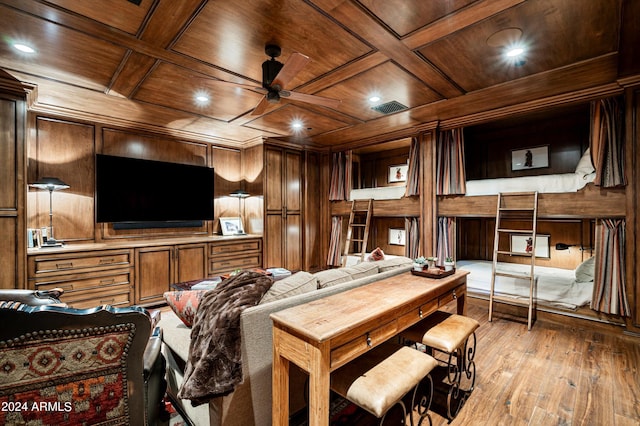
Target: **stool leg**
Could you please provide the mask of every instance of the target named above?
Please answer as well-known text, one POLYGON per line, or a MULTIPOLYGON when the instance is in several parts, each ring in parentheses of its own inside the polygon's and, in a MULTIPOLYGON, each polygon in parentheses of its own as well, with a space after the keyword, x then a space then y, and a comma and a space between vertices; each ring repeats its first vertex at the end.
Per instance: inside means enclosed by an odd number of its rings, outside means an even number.
MULTIPOLYGON (((402 426, 406 426, 406 420, 407 414, 406 407, 403 401, 401 400, 396 403, 396 404, 400 405, 402 409, 403 416, 402 417, 402 426)), ((380 420, 379 426, 383 426, 385 419, 387 415, 391 410, 390 408, 382 417, 380 420)))
MULTIPOLYGON (((430 374, 425 377, 427 383, 421 382, 414 388, 411 405, 412 409, 416 406, 416 400, 418 389, 425 385, 426 388, 424 393, 420 396, 420 400, 417 404, 416 412, 421 416, 417 426, 421 426, 425 418, 427 418, 430 426, 432 425, 432 420, 429 412, 433 398, 433 380, 430 374)), ((413 414, 410 418, 411 426, 414 426, 413 414)))

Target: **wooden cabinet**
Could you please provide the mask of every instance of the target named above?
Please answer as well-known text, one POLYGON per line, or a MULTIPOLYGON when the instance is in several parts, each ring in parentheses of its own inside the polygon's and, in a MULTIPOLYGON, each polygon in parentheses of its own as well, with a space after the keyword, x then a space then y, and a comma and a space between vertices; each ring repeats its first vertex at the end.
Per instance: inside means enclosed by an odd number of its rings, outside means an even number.
POLYGON ((42 254, 29 257, 28 265, 29 287, 36 290, 52 289, 57 287, 65 290, 61 300, 75 308, 87 308, 104 304, 115 306, 130 306, 133 302, 133 249, 119 249, 109 250, 42 254))
POLYGON ((181 282, 202 279, 207 276, 207 244, 203 243, 193 244, 173 245, 145 247, 136 249, 136 281, 135 302, 139 305, 146 305, 163 302, 163 293, 169 290, 171 284, 181 282))
POLYGON ((26 257, 25 192, 25 122, 26 108, 24 98, 24 90, 20 96, 21 88, 17 88, 15 94, 9 89, 12 82, 5 82, 4 78, 0 76, 0 239, 2 243, 0 247, 0 288, 23 288, 25 280, 24 274, 26 257))
POLYGON ((257 268, 262 266, 262 240, 258 238, 253 239, 246 239, 233 241, 209 243, 209 266, 208 275, 211 277, 216 276, 233 271, 237 269, 244 269, 257 268))
POLYGON ((264 263, 265 267, 281 267, 294 271, 302 269, 303 249, 302 238, 302 187, 302 152, 277 147, 267 146, 264 151, 265 159, 265 171, 264 212, 265 216, 264 237, 264 263))

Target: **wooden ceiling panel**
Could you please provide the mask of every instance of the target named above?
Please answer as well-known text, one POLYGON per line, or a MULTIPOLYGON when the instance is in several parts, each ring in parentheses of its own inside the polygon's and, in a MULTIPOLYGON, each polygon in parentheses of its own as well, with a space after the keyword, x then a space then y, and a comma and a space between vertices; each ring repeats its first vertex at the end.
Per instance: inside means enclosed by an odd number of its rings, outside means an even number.
POLYGON ((215 84, 214 80, 183 68, 168 63, 160 63, 149 75, 134 96, 135 100, 164 106, 173 109, 190 112, 194 114, 206 116, 228 122, 243 114, 247 113, 257 105, 262 98, 260 94, 244 89, 215 84), (209 98, 209 102, 199 104, 195 99, 197 95, 203 95, 209 98))
POLYGON ((439 100, 441 97, 430 89, 422 82, 392 62, 388 61, 318 93, 326 97, 340 99, 342 102, 337 110, 364 121, 379 118, 384 114, 371 109, 372 106, 394 101, 398 102, 410 108, 439 100), (373 94, 378 96, 382 99, 374 104, 369 103, 369 99, 373 94))
POLYGON ((507 81, 557 68, 616 51, 620 5, 618 0, 593 0, 586 2, 579 0, 565 0, 560 2, 552 0, 538 0, 523 3, 486 20, 445 37, 418 50, 418 52, 468 92, 496 85, 507 81), (495 32, 508 28, 518 28, 522 30, 521 42, 526 46, 525 63, 521 67, 503 59, 504 48, 490 47, 486 42, 495 32))
POLYGON ((245 125, 248 127, 275 133, 281 136, 295 136, 299 138, 304 138, 332 131, 341 128, 346 127, 347 123, 340 121, 317 112, 308 110, 292 103, 288 103, 273 111, 263 115, 245 125), (294 130, 292 127, 293 122, 300 122, 302 126, 301 130, 294 130))
POLYGON ((140 0, 140 6, 126 0, 111 0, 89 1, 67 0, 48 0, 49 2, 76 13, 133 35, 137 34, 144 20, 155 0, 140 0))
POLYGON ((398 36, 403 37, 412 32, 420 28, 428 25, 469 5, 477 0, 423 1, 425 0, 360 0, 359 2, 387 26, 395 32, 398 36))
POLYGON ((105 90, 125 53, 126 49, 105 42, 84 34, 50 22, 44 22, 26 14, 0 6, 0 15, 2 15, 2 36, 7 43, 0 44, 0 55, 3 59, 3 68, 19 70, 28 69, 30 74, 45 75, 49 78, 101 91, 105 90), (9 46, 14 42, 27 44, 35 48, 37 52, 30 54, 22 54, 9 46))
POLYGON ((247 0, 240 2, 233 1, 209 2, 175 44, 173 50, 233 72, 257 82, 262 82, 262 71, 261 64, 268 58, 264 51, 265 44, 278 44, 282 49, 282 55, 277 59, 284 63, 293 52, 298 52, 308 56, 311 60, 286 88, 293 89, 301 84, 308 82, 368 53, 371 49, 343 28, 308 4, 298 0, 247 0))

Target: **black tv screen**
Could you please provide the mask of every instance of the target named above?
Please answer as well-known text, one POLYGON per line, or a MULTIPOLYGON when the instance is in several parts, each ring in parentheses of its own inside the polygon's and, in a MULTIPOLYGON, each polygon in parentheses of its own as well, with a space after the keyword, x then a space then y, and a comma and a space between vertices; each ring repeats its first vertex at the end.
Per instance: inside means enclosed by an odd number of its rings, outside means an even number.
POLYGON ((96 222, 135 222, 151 222, 198 221, 214 219, 214 169, 207 167, 96 154, 96 222))

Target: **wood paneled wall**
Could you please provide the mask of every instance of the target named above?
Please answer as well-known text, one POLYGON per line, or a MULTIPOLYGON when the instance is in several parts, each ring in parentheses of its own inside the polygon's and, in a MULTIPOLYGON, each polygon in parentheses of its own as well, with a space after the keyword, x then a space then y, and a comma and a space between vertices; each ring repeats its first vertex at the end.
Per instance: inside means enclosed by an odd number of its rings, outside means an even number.
MULTIPOLYGON (((98 123, 73 121, 52 116, 30 114, 28 118, 30 131, 28 141, 28 182, 33 182, 41 177, 57 177, 69 184, 71 188, 53 193, 53 216, 55 237, 70 243, 97 242, 119 239, 129 239, 170 236, 206 235, 218 232, 218 221, 205 221, 201 227, 192 228, 141 229, 131 230, 113 229, 112 224, 99 224, 95 222, 95 153, 213 167, 215 171, 214 194, 214 209, 216 217, 225 216, 238 216, 238 200, 229 196, 230 192, 244 187, 241 150, 214 146, 207 143, 175 139, 165 135, 108 127, 98 123)), ((36 228, 49 225, 49 192, 29 188, 27 204, 27 227, 36 228)), ((261 191, 254 194, 261 196, 261 191)))
POLYGON ((405 182, 389 182, 389 167, 396 165, 407 165, 409 151, 409 147, 384 151, 368 153, 355 156, 354 160, 357 158, 357 162, 354 161, 353 173, 353 188, 370 188, 390 186, 400 186, 405 185, 405 182))

